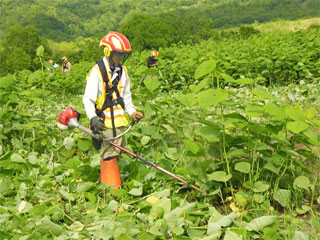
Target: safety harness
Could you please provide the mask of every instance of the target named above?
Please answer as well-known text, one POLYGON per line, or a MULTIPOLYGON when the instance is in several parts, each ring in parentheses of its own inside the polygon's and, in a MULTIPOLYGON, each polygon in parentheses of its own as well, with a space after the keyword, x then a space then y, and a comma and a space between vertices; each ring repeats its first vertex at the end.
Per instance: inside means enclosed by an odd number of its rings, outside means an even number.
POLYGON ((118 89, 118 85, 121 78, 123 69, 121 64, 117 64, 120 68, 120 72, 116 78, 112 81, 112 86, 109 85, 109 81, 110 83, 111 81, 108 76, 104 63, 102 59, 96 61, 97 64, 100 70, 106 89, 106 95, 105 100, 101 109, 96 108, 96 112, 97 116, 101 117, 104 119, 105 117, 103 111, 109 107, 110 109, 111 117, 113 132, 113 137, 116 137, 116 129, 114 121, 114 111, 113 107, 119 104, 123 109, 124 110, 125 110, 125 106, 123 98, 121 97, 118 89), (113 93, 115 93, 117 98, 113 100, 113 93))
POLYGON ((63 70, 68 69, 67 65, 68 63, 66 60, 65 63, 64 61, 62 65, 63 69, 63 70))

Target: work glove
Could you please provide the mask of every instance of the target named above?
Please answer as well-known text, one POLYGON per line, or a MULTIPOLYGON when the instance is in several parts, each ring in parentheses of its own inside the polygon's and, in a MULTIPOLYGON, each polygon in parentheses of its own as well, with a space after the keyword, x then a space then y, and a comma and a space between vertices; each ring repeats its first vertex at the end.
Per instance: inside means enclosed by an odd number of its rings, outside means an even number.
POLYGON ((94 131, 95 133, 99 133, 105 129, 106 129, 106 127, 102 119, 100 119, 96 116, 92 118, 91 121, 93 125, 94 131))
POLYGON ((137 122, 143 118, 143 114, 140 112, 133 112, 130 117, 131 119, 132 120, 136 122, 137 122))

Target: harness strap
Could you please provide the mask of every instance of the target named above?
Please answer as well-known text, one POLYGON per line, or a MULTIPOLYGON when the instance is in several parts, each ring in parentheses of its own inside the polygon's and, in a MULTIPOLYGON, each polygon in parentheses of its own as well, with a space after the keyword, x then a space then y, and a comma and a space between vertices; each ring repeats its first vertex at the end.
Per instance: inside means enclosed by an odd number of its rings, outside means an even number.
POLYGON ((123 99, 120 95, 117 87, 121 78, 122 72, 122 67, 120 64, 120 73, 117 77, 112 83, 112 84, 111 88, 109 84, 110 81, 104 63, 102 59, 96 61, 97 64, 99 68, 104 82, 106 87, 106 97, 102 107, 100 110, 96 109, 96 114, 99 116, 103 115, 104 117, 103 111, 107 108, 109 107, 110 109, 112 126, 113 130, 113 137, 116 137, 116 130, 114 120, 114 111, 113 106, 115 106, 119 103, 124 110, 126 108, 125 107, 123 99), (117 100, 112 100, 113 91, 114 92, 115 92, 117 96, 117 100))

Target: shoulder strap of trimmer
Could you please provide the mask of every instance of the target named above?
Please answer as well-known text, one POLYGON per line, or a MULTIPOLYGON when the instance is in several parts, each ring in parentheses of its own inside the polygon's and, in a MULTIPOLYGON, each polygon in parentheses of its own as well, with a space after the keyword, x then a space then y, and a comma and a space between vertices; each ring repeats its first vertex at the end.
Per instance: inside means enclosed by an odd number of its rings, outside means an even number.
POLYGON ((103 80, 105 84, 106 90, 106 98, 104 103, 101 109, 100 110, 96 110, 97 115, 99 116, 105 109, 109 107, 110 109, 111 117, 113 132, 113 137, 116 137, 116 132, 114 120, 114 114, 112 98, 112 94, 113 92, 109 84, 109 78, 104 63, 102 59, 98 60, 96 62, 100 70, 103 80))

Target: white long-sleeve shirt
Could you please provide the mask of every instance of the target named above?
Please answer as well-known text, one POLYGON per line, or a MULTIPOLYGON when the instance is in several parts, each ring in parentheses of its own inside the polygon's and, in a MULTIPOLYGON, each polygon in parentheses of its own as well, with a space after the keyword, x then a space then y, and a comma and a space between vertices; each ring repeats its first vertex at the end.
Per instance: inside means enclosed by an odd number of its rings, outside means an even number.
MULTIPOLYGON (((101 83, 101 77, 99 69, 96 64, 92 69, 88 76, 84 95, 83 96, 83 102, 87 115, 90 121, 94 116, 97 116, 95 112, 95 104, 97 97, 103 93, 103 87, 101 83)), ((136 111, 135 107, 132 102, 130 87, 130 79, 127 74, 127 80, 123 92, 122 96, 124 101, 125 107, 125 111, 130 115, 136 111)), ((102 58, 106 68, 109 73, 111 77, 111 82, 117 77, 120 70, 120 68, 116 67, 113 74, 111 70, 107 61, 106 57, 102 58)))

